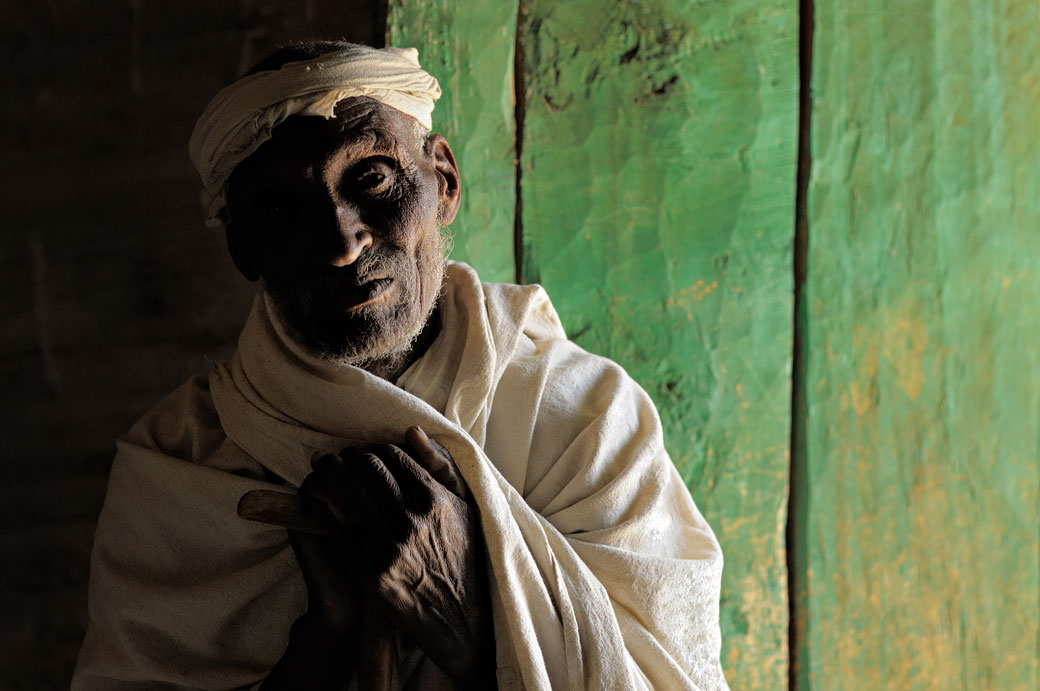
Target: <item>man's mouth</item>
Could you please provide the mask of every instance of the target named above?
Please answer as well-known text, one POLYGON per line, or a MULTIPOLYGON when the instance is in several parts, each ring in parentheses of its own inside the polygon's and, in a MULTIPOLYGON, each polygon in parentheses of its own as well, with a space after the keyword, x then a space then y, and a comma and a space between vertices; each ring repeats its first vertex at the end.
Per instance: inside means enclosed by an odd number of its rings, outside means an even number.
POLYGON ((385 294, 392 284, 394 279, 388 277, 384 277, 368 281, 355 288, 351 289, 345 293, 343 306, 346 311, 352 311, 377 301, 385 294))

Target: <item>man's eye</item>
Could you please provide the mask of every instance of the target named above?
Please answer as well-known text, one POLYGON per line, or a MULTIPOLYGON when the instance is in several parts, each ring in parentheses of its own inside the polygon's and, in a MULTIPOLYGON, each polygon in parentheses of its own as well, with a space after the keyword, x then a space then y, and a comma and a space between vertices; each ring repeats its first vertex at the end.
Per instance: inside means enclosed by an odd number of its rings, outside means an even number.
POLYGON ((377 159, 365 161, 354 169, 352 176, 354 188, 358 191, 367 194, 381 194, 387 191, 392 187, 394 178, 394 168, 385 161, 377 159))
POLYGON ((384 181, 386 177, 384 174, 376 172, 368 172, 359 178, 359 186, 365 189, 370 189, 378 186, 384 181))

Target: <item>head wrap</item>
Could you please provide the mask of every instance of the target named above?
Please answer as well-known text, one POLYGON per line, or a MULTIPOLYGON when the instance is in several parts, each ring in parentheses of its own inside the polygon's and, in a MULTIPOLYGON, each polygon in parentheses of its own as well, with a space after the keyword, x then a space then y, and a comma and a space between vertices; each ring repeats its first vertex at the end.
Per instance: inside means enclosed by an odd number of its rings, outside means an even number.
POLYGON ((434 103, 441 93, 437 80, 421 69, 416 48, 390 48, 378 49, 357 45, 310 60, 289 63, 277 70, 261 72, 247 76, 222 89, 208 105, 196 124, 189 145, 189 155, 203 182, 203 205, 207 214, 207 226, 222 228, 222 213, 226 204, 225 185, 234 168, 270 138, 273 128, 293 115, 312 115, 332 118, 337 102, 350 97, 367 96, 413 117, 429 131, 434 103))

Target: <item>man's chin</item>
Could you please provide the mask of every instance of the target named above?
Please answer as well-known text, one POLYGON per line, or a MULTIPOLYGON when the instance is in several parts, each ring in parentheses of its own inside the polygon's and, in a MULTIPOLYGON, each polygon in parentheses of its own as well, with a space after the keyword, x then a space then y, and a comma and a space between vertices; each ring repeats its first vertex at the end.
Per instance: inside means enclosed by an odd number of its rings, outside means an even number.
POLYGON ((275 296, 271 296, 279 317, 288 334, 293 340, 319 359, 340 365, 363 366, 376 361, 387 361, 406 357, 426 322, 426 318, 416 319, 414 315, 407 315, 402 308, 379 305, 370 305, 327 316, 314 314, 294 305, 286 305, 275 296))
POLYGON ((304 344, 314 355, 324 361, 343 366, 365 367, 371 363, 380 362, 394 363, 404 360, 411 350, 416 338, 421 331, 421 327, 404 337, 391 339, 378 337, 337 343, 330 339, 323 342, 310 345, 304 344))

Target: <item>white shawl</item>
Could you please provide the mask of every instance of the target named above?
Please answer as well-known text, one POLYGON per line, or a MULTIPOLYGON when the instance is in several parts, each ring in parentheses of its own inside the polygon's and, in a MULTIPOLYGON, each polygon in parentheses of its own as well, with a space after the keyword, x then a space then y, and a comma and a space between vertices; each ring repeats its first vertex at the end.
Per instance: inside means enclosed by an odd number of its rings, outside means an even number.
POLYGON ((189 384, 144 418, 120 444, 95 544, 90 593, 91 624, 72 688, 142 688, 113 681, 162 680, 168 688, 235 688, 260 680, 284 650, 289 623, 305 609, 306 596, 284 530, 238 519, 235 506, 244 491, 265 487, 261 465, 296 486, 305 478, 314 450, 335 451, 350 443, 400 441, 406 428, 416 423, 449 449, 476 500, 487 546, 499 684, 502 689, 726 689, 719 661, 718 597, 722 562, 720 547, 664 451, 658 415, 648 396, 615 363, 589 354, 567 341, 553 307, 541 287, 480 283, 474 271, 463 264, 450 263, 441 307, 442 331, 429 350, 394 385, 353 367, 334 368, 309 356, 287 338, 262 297, 257 298, 231 363, 217 365, 208 382, 189 384))

